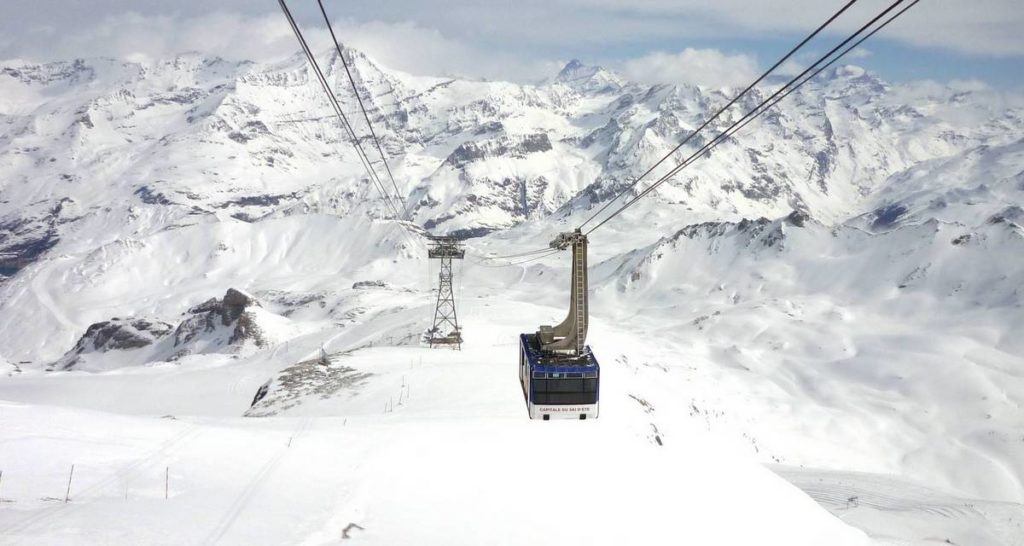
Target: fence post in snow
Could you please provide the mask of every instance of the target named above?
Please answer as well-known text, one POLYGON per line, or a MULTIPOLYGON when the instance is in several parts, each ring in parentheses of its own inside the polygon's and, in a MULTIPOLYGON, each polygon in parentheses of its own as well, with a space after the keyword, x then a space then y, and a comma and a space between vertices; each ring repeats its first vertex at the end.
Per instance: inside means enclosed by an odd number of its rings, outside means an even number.
POLYGON ((68 503, 72 481, 74 468, 74 464, 72 464, 70 469, 69 478, 67 486, 66 493, 64 501, 65 504, 68 503))

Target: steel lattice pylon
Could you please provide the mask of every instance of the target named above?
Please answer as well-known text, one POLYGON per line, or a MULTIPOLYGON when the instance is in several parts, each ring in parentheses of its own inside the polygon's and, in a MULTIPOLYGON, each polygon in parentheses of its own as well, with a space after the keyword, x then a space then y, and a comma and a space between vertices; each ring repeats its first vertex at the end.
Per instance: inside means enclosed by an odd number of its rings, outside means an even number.
POLYGON ((448 345, 461 350, 462 337, 458 323, 453 288, 452 259, 464 259, 465 251, 459 239, 454 237, 436 237, 431 237, 431 246, 428 250, 428 258, 440 260, 439 286, 433 324, 429 332, 429 344, 431 348, 437 345, 448 345))

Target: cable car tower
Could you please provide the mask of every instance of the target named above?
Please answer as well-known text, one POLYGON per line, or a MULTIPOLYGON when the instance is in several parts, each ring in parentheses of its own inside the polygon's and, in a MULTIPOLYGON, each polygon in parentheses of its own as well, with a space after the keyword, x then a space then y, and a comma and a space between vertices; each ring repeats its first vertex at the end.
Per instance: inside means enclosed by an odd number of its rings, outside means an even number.
POLYGON ((462 337, 458 322, 452 286, 452 259, 464 259, 465 250, 460 238, 449 236, 430 236, 431 242, 428 251, 428 258, 440 260, 439 286, 434 317, 433 325, 429 332, 429 346, 446 345, 461 350, 462 337))
POLYGON ((536 418, 547 420, 553 416, 583 419, 598 417, 598 408, 600 371, 598 362, 585 342, 588 328, 588 289, 587 238, 579 228, 572 232, 559 234, 549 245, 553 249, 565 250, 572 247, 572 266, 569 313, 557 326, 542 325, 534 334, 525 333, 520 335, 520 379, 531 419, 536 418))

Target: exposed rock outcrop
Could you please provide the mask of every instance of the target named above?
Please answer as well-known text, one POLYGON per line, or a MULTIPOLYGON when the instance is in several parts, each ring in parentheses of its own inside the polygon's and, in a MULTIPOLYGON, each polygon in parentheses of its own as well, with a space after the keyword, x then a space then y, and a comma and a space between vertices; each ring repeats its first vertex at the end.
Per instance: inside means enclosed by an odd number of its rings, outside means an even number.
POLYGON ((345 390, 355 394, 369 377, 373 375, 336 362, 338 355, 299 362, 285 369, 275 378, 259 387, 255 395, 251 406, 245 413, 245 417, 266 417, 283 413, 312 399, 326 399, 336 396, 345 390))
POLYGON ((461 168, 472 162, 491 157, 506 157, 523 158, 534 153, 546 152, 553 149, 547 133, 537 133, 517 136, 510 136, 506 135, 493 140, 480 142, 472 141, 461 144, 446 158, 445 163, 456 168, 461 168))
POLYGON ((359 281, 355 282, 352 286, 353 289, 366 289, 385 288, 388 286, 386 282, 379 280, 368 280, 364 281, 359 281))
POLYGON ((166 322, 141 318, 116 318, 92 324, 72 349, 50 366, 49 370, 68 370, 73 368, 106 369, 113 367, 179 359, 185 355, 224 352, 236 352, 249 343, 261 348, 268 344, 264 331, 259 325, 258 313, 267 313, 253 296, 230 287, 222 298, 212 298, 189 309, 183 321, 176 327, 166 322), (152 350, 124 359, 84 359, 88 354, 141 349, 154 346, 152 350), (81 366, 89 360, 89 366, 81 366))
POLYGON ((257 322, 252 309, 262 307, 255 298, 248 294, 230 287, 222 299, 212 298, 188 310, 189 316, 177 328, 174 333, 174 346, 177 350, 171 359, 176 358, 197 352, 195 345, 205 337, 213 339, 206 339, 206 345, 241 345, 249 341, 260 347, 266 346, 267 342, 257 322), (222 331, 224 335, 218 335, 218 331, 222 331))
POLYGON ((52 369, 65 370, 70 369, 81 363, 81 355, 89 353, 100 353, 115 350, 124 350, 137 349, 149 346, 170 333, 173 329, 172 325, 164 322, 139 318, 130 319, 112 318, 111 320, 95 323, 89 326, 85 333, 71 350, 51 366, 52 369))

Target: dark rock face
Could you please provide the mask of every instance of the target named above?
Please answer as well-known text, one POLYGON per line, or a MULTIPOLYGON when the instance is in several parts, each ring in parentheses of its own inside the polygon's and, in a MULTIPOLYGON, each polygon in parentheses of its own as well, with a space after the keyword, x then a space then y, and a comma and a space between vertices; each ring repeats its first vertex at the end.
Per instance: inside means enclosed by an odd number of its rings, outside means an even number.
POLYGON ((25 216, 11 216, 0 219, 0 268, 16 271, 32 263, 56 245, 60 240, 59 226, 67 221, 63 214, 65 205, 73 201, 65 197, 46 211, 25 210, 21 213, 25 216), (33 216, 32 212, 39 212, 33 216))
POLYGON ((616 119, 612 118, 602 127, 594 130, 585 136, 579 143, 582 148, 588 148, 596 143, 611 143, 615 141, 616 137, 622 133, 623 129, 616 119))
POLYGON ((478 227, 474 228, 468 228, 452 230, 449 235, 462 239, 468 239, 482 237, 496 230, 492 228, 484 227, 478 227))
POLYGON ((235 313, 235 317, 239 316, 246 306, 260 306, 260 304, 252 297, 242 292, 232 288, 229 288, 222 301, 225 309, 230 313, 235 313))
POLYGON ((86 353, 136 349, 151 345, 168 334, 173 330, 173 325, 164 322, 145 319, 128 319, 114 318, 110 320, 92 324, 87 329, 84 335, 79 339, 74 348, 52 366, 55 369, 67 370, 73 367, 81 362, 79 355, 86 353))
POLYGON ((991 224, 996 224, 1016 222, 1021 222, 1024 218, 1024 210, 1019 206, 1013 205, 996 214, 989 218, 988 223, 991 224))
MULTIPOLYGON (((682 238, 694 240, 699 239, 713 240, 729 236, 734 237, 745 246, 758 242, 765 247, 775 247, 781 250, 785 239, 785 235, 780 222, 773 221, 762 217, 757 219, 742 219, 738 222, 708 222, 686 226, 667 239, 666 243, 674 243, 682 238)), ((801 228, 810 217, 804 213, 795 211, 783 220, 801 228), (798 226, 793 220, 801 222, 798 226)))
POLYGON ((255 395, 252 402, 251 401, 250 407, 254 406, 264 398, 265 398, 269 391, 270 385, 270 381, 260 386, 255 395))
POLYGON ((290 193, 292 194, 272 195, 263 195, 245 196, 219 204, 218 208, 225 208, 233 206, 248 207, 252 206, 267 207, 277 206, 283 201, 297 200, 300 196, 298 193, 290 193))
POLYGON ((477 135, 481 135, 490 133, 495 134, 504 131, 504 124, 499 121, 490 121, 483 124, 473 132, 477 135))
POLYGON ((262 305, 250 295, 230 287, 222 299, 212 298, 188 310, 189 316, 174 331, 174 347, 179 349, 172 358, 179 358, 193 352, 188 345, 202 334, 214 332, 218 327, 232 328, 226 344, 239 345, 251 339, 259 347, 265 346, 266 340, 253 315, 248 309, 262 305))
POLYGON ((83 59, 77 59, 71 62, 58 62, 34 65, 27 65, 16 69, 7 67, 0 70, 0 74, 15 78, 25 84, 47 85, 51 83, 63 80, 72 83, 92 80, 95 76, 95 69, 87 64, 83 59))
POLYGON ((383 281, 377 280, 372 280, 370 281, 361 281, 355 282, 352 286, 353 289, 363 289, 382 288, 386 288, 387 284, 383 281))
POLYGON ((898 204, 893 204, 874 211, 876 218, 871 227, 877 229, 883 229, 891 226, 909 210, 905 207, 898 204))
POLYGON ((786 217, 786 221, 791 225, 798 227, 804 227, 810 218, 809 214, 807 212, 795 210, 786 217))
POLYGON ((169 199, 163 193, 157 192, 147 186, 141 186, 133 193, 138 196, 143 203, 154 205, 169 205, 174 203, 169 199))
POLYGON ((269 134, 269 130, 263 122, 257 120, 248 122, 242 127, 235 131, 231 131, 227 137, 240 144, 244 144, 261 136, 269 134))
POLYGON ((446 159, 445 163, 455 168, 460 168, 472 162, 489 157, 498 157, 503 156, 521 158, 533 153, 544 152, 553 148, 546 132, 515 137, 507 136, 492 140, 480 142, 466 142, 457 147, 446 159))
POLYGON ((144 319, 124 320, 115 318, 110 321, 95 323, 88 328, 84 337, 86 339, 91 338, 95 350, 100 351, 139 348, 150 345, 154 341, 170 332, 173 327, 169 324, 157 321, 151 321, 144 319))
POLYGON ((160 360, 167 358, 168 350, 173 350, 170 361, 197 352, 207 352, 211 347, 241 345, 250 340, 260 347, 265 346, 266 342, 252 309, 262 306, 254 297, 233 288, 227 291, 223 298, 212 298, 188 310, 186 318, 175 328, 172 324, 148 319, 127 319, 115 318, 91 325, 72 349, 52 365, 51 369, 66 370, 81 364, 83 354, 144 348, 166 339, 166 348, 148 357, 160 360))

